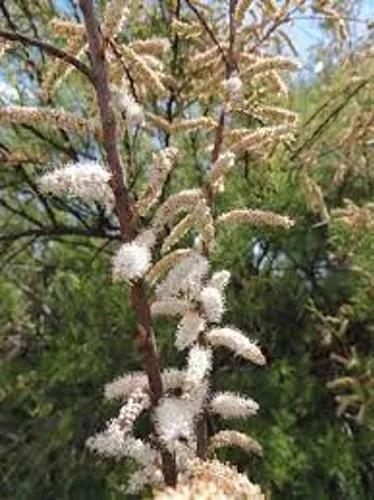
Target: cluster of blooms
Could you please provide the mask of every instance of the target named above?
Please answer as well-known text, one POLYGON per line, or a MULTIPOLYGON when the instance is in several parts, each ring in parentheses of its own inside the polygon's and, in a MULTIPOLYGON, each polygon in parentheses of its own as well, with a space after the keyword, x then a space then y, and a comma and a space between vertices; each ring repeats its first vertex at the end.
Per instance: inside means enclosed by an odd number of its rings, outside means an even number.
POLYGON ((214 238, 214 223, 211 211, 203 194, 200 189, 184 190, 172 195, 159 207, 154 216, 153 225, 154 229, 157 233, 161 233, 166 226, 172 227, 178 217, 182 213, 187 213, 187 217, 174 226, 164 243, 163 252, 169 249, 180 241, 180 240, 191 227, 196 227, 199 229, 202 241, 208 249, 211 249, 214 238))
POLYGON ((361 207, 356 205, 355 203, 348 199, 344 200, 345 207, 333 210, 332 215, 342 222, 346 224, 351 228, 356 229, 356 230, 366 228, 370 230, 374 228, 374 203, 368 203, 361 207))
POLYGON ((154 243, 153 233, 150 231, 146 231, 140 234, 137 238, 130 242, 122 244, 113 259, 113 263, 112 272, 114 281, 135 280, 142 278, 150 268, 152 259, 151 249, 154 243))
POLYGON ((144 40, 136 40, 130 44, 131 48, 137 52, 144 54, 155 55, 161 55, 167 52, 170 47, 170 43, 168 39, 157 37, 144 40))
POLYGON ((121 30, 123 25, 127 19, 129 12, 129 7, 125 6, 123 0, 111 0, 108 4, 103 17, 103 22, 106 36, 114 38, 121 30))
POLYGON ((301 185, 303 189, 306 202, 311 211, 317 213, 320 217, 322 221, 328 223, 330 219, 330 216, 328 208, 325 202, 324 196, 321 187, 303 170, 300 175, 301 185))
POLYGON ((127 92, 122 92, 119 90, 114 90, 113 94, 115 102, 118 103, 119 109, 125 113, 126 122, 129 128, 131 128, 139 126, 143 126, 145 122, 145 116, 144 111, 141 105, 137 102, 131 94, 127 92))
POLYGON ((199 118, 182 120, 174 122, 171 130, 175 132, 191 132, 201 130, 207 130, 215 128, 217 126, 217 122, 213 119, 209 117, 201 117, 199 118))
POLYGON ((161 195, 164 184, 169 174, 176 163, 178 158, 178 150, 175 148, 169 147, 153 154, 152 163, 150 167, 149 172, 147 188, 145 189, 136 205, 136 212, 144 216, 148 211, 156 202, 161 195))
MULTIPOLYGON (((283 125, 264 126, 250 132, 247 131, 240 134, 238 140, 234 140, 231 146, 232 151, 235 153, 246 151, 258 150, 266 145, 273 144, 285 140, 292 140, 293 136, 292 137, 293 126, 289 124, 281 124, 283 125)), ((234 137, 234 133, 232 133, 230 137, 234 137)))
POLYGON ((283 216, 273 212, 260 210, 238 209, 223 214, 216 220, 220 223, 246 223, 256 227, 266 226, 275 227, 281 227, 287 229, 291 228, 294 224, 294 220, 293 220, 287 216, 283 216))
POLYGON ((251 114, 265 123, 283 122, 288 123, 292 125, 296 125, 300 119, 297 114, 289 110, 282 108, 274 106, 260 105, 256 105, 252 111, 251 109, 251 114))
MULTIPOLYGON (((223 318, 224 306, 223 292, 229 281, 230 274, 226 271, 217 272, 210 277, 208 260, 199 251, 191 251, 176 261, 156 287, 155 292, 156 299, 151 311, 154 315, 160 313, 181 317, 176 330, 175 346, 180 350, 188 349, 187 366, 182 370, 171 369, 163 373, 164 395, 151 413, 155 432, 161 442, 176 458, 178 472, 182 476, 190 471, 192 462, 196 457, 196 424, 203 410, 225 418, 246 418, 257 413, 258 404, 252 399, 228 392, 212 394, 208 382, 213 360, 213 348, 221 346, 230 349, 235 354, 260 365, 266 363, 259 347, 240 331, 227 327, 217 327, 223 318)), ((88 441, 90 449, 105 455, 115 454, 134 458, 134 444, 128 440, 134 421, 149 406, 148 383, 145 373, 126 374, 106 386, 105 393, 108 398, 118 398, 125 401, 117 418, 111 421, 104 432, 98 434, 88 441)), ((136 241, 123 245, 115 258, 114 268, 121 277, 137 277, 144 274, 149 262, 140 250, 141 246, 136 241)), ((152 463, 144 464, 145 458, 135 458, 142 471, 137 471, 130 480, 130 491, 141 490, 147 483, 156 488, 160 483, 161 459, 160 452, 153 447, 148 459, 152 463)), ((248 451, 260 453, 260 447, 255 440, 237 432, 221 432, 212 437, 210 452, 221 446, 239 446, 248 451)), ((141 441, 136 440, 138 453, 146 452, 151 444, 144 442, 144 448, 140 446, 141 441)))
POLYGON ((237 73, 234 73, 231 77, 223 82, 223 87, 227 94, 230 101, 235 101, 239 100, 242 96, 242 91, 243 85, 242 81, 237 73))
POLYGON ((181 475, 177 488, 167 488, 161 491, 156 491, 155 500, 188 500, 192 499, 207 500, 264 500, 265 496, 261 492, 260 487, 250 482, 247 477, 240 473, 233 467, 215 460, 203 461, 197 459, 190 462, 189 471, 181 475))
POLYGON ((76 36, 85 37, 85 29, 83 24, 70 21, 65 19, 59 18, 53 18, 51 21, 50 26, 54 34, 65 38, 78 37, 76 36))
POLYGON ((98 136, 99 134, 96 123, 91 123, 76 114, 61 109, 45 107, 8 106, 6 107, 0 107, 0 123, 15 123, 36 124, 34 125, 43 124, 50 125, 81 134, 87 132, 91 132, 98 136))
POLYGON ((258 403, 252 399, 243 397, 229 392, 219 392, 214 395, 211 400, 210 405, 212 413, 219 414, 222 418, 226 419, 234 417, 241 417, 245 418, 256 414, 259 408, 258 403))
POLYGON ((114 202, 113 193, 108 183, 112 175, 98 163, 91 161, 81 161, 81 162, 69 164, 66 166, 55 170, 42 176, 39 182, 42 190, 56 195, 67 194, 81 198, 85 201, 90 202, 97 202, 109 208, 113 208, 114 202))
POLYGON ((139 54, 129 46, 121 45, 119 48, 121 55, 128 65, 130 70, 134 75, 136 80, 142 81, 149 90, 153 92, 157 92, 162 95, 164 95, 166 91, 164 84, 162 82, 159 72, 152 68, 149 63, 149 59, 147 59, 143 56, 139 54))
POLYGON ((225 151, 227 152, 221 154, 211 168, 210 175, 210 183, 212 188, 214 192, 222 191, 224 187, 224 179, 227 173, 234 167, 235 161, 235 154, 230 151, 225 151))
POLYGON ((225 430, 219 432, 212 437, 210 447, 212 451, 218 448, 225 447, 230 447, 234 446, 242 448, 245 451, 249 453, 254 453, 262 457, 262 447, 257 441, 252 438, 237 431, 231 430, 225 430))

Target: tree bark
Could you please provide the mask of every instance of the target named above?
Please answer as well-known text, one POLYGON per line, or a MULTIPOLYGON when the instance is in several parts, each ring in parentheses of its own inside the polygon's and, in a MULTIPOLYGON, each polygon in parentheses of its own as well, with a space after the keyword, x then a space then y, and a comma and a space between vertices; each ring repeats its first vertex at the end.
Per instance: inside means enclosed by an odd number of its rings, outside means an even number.
MULTIPOLYGON (((115 117, 110 101, 110 93, 107 66, 105 58, 104 41, 99 25, 96 19, 92 0, 80 0, 79 2, 84 18, 91 60, 92 72, 103 132, 103 145, 106 154, 106 158, 112 174, 111 185, 115 198, 115 206, 120 225, 121 239, 125 242, 132 240, 136 235, 136 230, 130 196, 124 182, 123 171, 117 148, 117 129, 115 117)), ((135 342, 148 378, 152 401, 155 406, 163 394, 163 387, 160 367, 151 318, 150 309, 147 300, 143 281, 139 280, 131 286, 131 302, 137 318, 138 332, 135 342)), ((176 467, 174 458, 166 449, 161 450, 164 477, 166 484, 174 486, 176 482, 176 467)))

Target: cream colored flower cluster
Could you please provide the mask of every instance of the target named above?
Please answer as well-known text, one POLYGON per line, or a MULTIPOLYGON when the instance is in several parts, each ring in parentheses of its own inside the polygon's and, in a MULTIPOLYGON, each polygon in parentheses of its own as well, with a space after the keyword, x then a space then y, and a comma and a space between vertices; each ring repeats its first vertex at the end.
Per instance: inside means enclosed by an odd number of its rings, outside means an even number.
POLYGON ((42 190, 55 195, 61 195, 66 194, 80 198, 84 201, 91 202, 97 202, 111 209, 114 207, 114 199, 112 191, 109 185, 111 174, 98 163, 91 161, 81 161, 81 162, 69 164, 64 167, 56 169, 40 178, 39 183, 42 190))
POLYGON ((161 491, 156 492, 155 496, 155 500, 257 500, 265 500, 265 496, 262 494, 259 486, 252 483, 242 474, 241 474, 233 467, 215 460, 201 461, 203 460, 195 460, 191 462, 189 472, 181 477, 176 488, 167 488, 161 491))

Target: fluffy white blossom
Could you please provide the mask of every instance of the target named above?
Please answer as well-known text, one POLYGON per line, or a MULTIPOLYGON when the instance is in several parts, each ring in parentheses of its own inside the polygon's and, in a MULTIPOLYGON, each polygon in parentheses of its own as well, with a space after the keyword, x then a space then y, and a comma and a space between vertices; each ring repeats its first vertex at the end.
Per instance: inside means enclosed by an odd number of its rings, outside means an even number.
POLYGON ((237 72, 234 72, 230 78, 225 80, 224 79, 223 85, 224 89, 227 93, 229 98, 231 101, 235 101, 241 98, 242 96, 242 92, 243 84, 237 72))
POLYGON ((151 402, 148 393, 143 390, 138 388, 131 394, 127 402, 121 409, 119 414, 118 419, 122 432, 127 433, 131 431, 134 423, 138 416, 145 410, 149 407, 151 402))
POLYGON ((106 430, 91 437, 86 442, 86 444, 90 450, 106 457, 122 457, 127 455, 124 437, 124 434, 117 419, 113 419, 108 423, 106 430))
POLYGON ((143 231, 136 237, 136 241, 140 246, 145 246, 151 249, 155 244, 156 242, 156 237, 154 231, 150 229, 148 229, 143 231))
POLYGON ((128 280, 135 280, 144 276, 148 270, 151 264, 151 253, 149 247, 139 244, 136 240, 129 243, 126 243, 122 245, 113 259, 113 281, 128 280))
POLYGON ((189 301, 181 299, 167 298, 169 299, 156 301, 151 305, 151 312, 152 316, 163 316, 161 315, 170 316, 179 316, 184 314, 190 309, 191 305, 189 301))
POLYGON ((180 322, 177 328, 175 343, 177 349, 182 350, 191 344, 196 341, 200 333, 204 330, 205 326, 205 320, 195 311, 188 311, 183 317, 180 322))
POLYGON ((114 198, 113 193, 108 183, 111 177, 110 173, 97 163, 92 161, 82 161, 77 163, 71 163, 66 166, 55 170, 42 176, 39 182, 42 190, 56 195, 66 194, 78 197, 87 202, 98 202, 110 208, 114 207, 114 198))
POLYGON ((260 444, 254 439, 240 432, 232 430, 223 430, 214 435, 211 440, 210 446, 210 450, 212 451, 217 448, 229 446, 234 446, 239 447, 243 449, 247 452, 252 452, 262 457, 262 448, 260 444))
POLYGON ((131 429, 134 422, 140 413, 150 405, 150 399, 147 393, 138 389, 129 399, 127 403, 121 409, 118 417, 110 420, 104 432, 98 433, 87 440, 86 445, 93 451, 101 455, 120 458, 127 455, 143 465, 147 465, 156 458, 156 453, 147 445, 140 440, 133 438, 128 434, 131 429))
POLYGON ((199 294, 202 287, 202 281, 207 276, 209 268, 209 264, 207 259, 196 252, 189 256, 176 264, 176 265, 168 274, 163 282, 159 284, 156 290, 156 295, 158 300, 167 300, 170 298, 178 298, 182 297, 186 299, 195 299, 199 294))
POLYGON ((173 368, 163 371, 162 376, 163 385, 165 391, 173 390, 181 388, 185 379, 185 371, 173 368))
POLYGON ((224 311, 224 300, 222 294, 218 288, 214 286, 207 286, 201 291, 200 300, 203 308, 204 314, 207 319, 210 323, 219 323, 222 319, 224 311))
POLYGON ((140 439, 131 436, 127 436, 124 440, 124 447, 125 455, 133 459, 137 463, 145 467, 150 467, 154 464, 158 462, 159 457, 159 453, 154 449, 147 443, 140 439))
POLYGON ((194 432, 194 419, 196 415, 196 406, 190 400, 173 397, 164 397, 155 410, 155 419, 157 432, 162 440, 169 450, 173 452, 175 450, 176 442, 179 440, 189 440, 193 438, 194 432))
POLYGON ((186 470, 179 474, 177 489, 169 488, 156 495, 155 500, 180 500, 189 499, 210 500, 214 498, 216 500, 264 500, 264 496, 261 492, 259 486, 252 484, 245 475, 238 473, 236 468, 215 460, 204 460, 195 458, 195 460, 191 460, 186 470))
POLYGON ((137 103, 131 94, 127 93, 121 93, 119 96, 119 103, 123 111, 124 109, 126 121, 129 127, 133 127, 140 126, 144 125, 145 119, 144 111, 141 105, 137 103))
POLYGON ((138 389, 146 389, 148 386, 148 381, 147 377, 145 373, 139 371, 125 374, 122 376, 117 378, 111 382, 105 385, 105 391, 104 389, 105 398, 110 400, 113 399, 125 398, 138 389))
POLYGON ((164 480, 162 471, 160 467, 155 465, 151 465, 143 468, 132 473, 129 477, 126 492, 131 495, 137 495, 143 491, 145 487, 150 486, 154 488, 159 488, 164 484, 164 480))
POLYGON ((229 282, 231 277, 231 273, 229 271, 225 270, 221 270, 213 274, 208 284, 208 286, 216 288, 220 291, 223 292, 229 282))
POLYGON ((246 398, 230 392, 221 392, 215 394, 210 403, 212 412, 218 414, 224 418, 240 417, 245 418, 253 415, 257 413, 259 406, 257 402, 250 398, 246 398))
POLYGON ((251 341, 240 331, 233 328, 226 327, 222 328, 213 329, 206 333, 206 336, 209 342, 214 346, 223 346, 232 350, 236 354, 256 364, 261 365, 266 364, 266 360, 259 347, 255 343, 251 341))
POLYGON ((176 463, 177 469, 179 473, 189 469, 190 464, 196 457, 196 448, 197 444, 195 436, 188 442, 181 441, 177 441, 175 445, 175 453, 176 463))
POLYGON ((121 429, 118 419, 112 419, 109 423, 105 431, 97 434, 89 438, 86 442, 86 444, 92 451, 104 456, 120 458, 125 456, 133 459, 140 465, 147 467, 152 465, 158 458, 158 453, 149 444, 145 443, 140 439, 136 439, 130 435, 125 435, 121 429))
POLYGON ((188 359, 188 363, 185 380, 184 386, 185 390, 189 391, 194 389, 200 386, 203 380, 208 374, 212 367, 212 353, 211 349, 207 348, 197 345, 195 345, 190 349, 188 359))

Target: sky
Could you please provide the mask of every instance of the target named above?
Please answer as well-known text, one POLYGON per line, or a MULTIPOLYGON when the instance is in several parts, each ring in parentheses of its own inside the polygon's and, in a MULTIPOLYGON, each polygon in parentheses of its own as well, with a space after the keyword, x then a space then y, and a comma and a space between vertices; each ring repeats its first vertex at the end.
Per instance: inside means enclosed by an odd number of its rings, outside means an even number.
MULTIPOLYGON (((301 59, 307 60, 309 56, 309 49, 316 45, 323 44, 326 40, 323 33, 319 27, 318 21, 309 19, 307 20, 298 20, 294 27, 287 26, 286 32, 292 35, 295 40, 301 59)), ((356 39, 364 33, 366 28, 366 24, 369 19, 374 20, 374 0, 354 0, 357 11, 357 18, 362 22, 351 23, 352 30, 356 39)), ((66 0, 54 0, 55 5, 57 5, 63 10, 65 10, 68 3, 66 0)))
MULTIPOLYGON (((306 19, 308 20, 298 20, 294 27, 290 27, 287 33, 292 34, 302 59, 307 60, 311 49, 317 45, 326 43, 326 37, 319 27, 319 22, 315 20, 306 19)), ((358 22, 350 22, 353 38, 355 39, 361 38, 367 31, 367 22, 370 20, 374 21, 374 0, 361 0, 356 2, 357 6, 357 14, 355 18, 358 22)))

